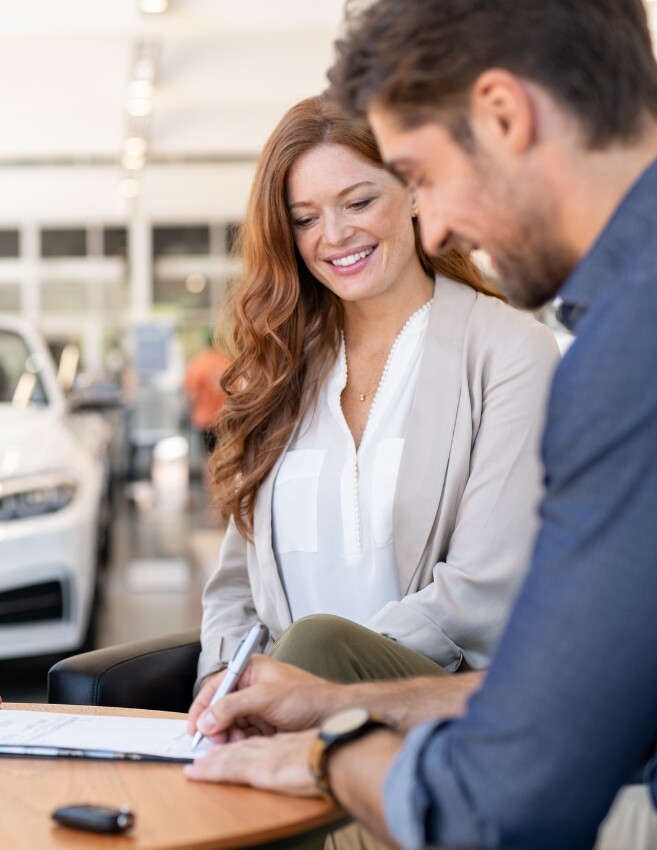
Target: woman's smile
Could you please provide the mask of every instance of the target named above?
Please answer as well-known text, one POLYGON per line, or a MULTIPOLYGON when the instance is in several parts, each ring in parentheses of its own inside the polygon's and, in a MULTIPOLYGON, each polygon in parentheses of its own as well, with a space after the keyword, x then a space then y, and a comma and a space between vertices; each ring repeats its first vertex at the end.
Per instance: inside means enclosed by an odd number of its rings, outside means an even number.
POLYGON ((362 270, 365 266, 369 264, 370 258, 373 254, 378 246, 374 245, 363 249, 352 249, 347 253, 342 253, 338 256, 329 258, 326 262, 331 266, 333 271, 341 276, 355 274, 362 270))

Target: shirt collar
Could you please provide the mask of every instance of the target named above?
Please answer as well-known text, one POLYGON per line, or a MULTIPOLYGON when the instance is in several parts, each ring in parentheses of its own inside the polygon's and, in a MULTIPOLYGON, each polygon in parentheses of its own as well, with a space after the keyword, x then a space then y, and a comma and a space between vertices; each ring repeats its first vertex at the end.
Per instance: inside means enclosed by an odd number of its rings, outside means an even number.
POLYGON ((657 231, 657 161, 654 161, 643 173, 626 195, 591 248, 577 265, 561 289, 555 305, 558 318, 569 330, 574 331, 577 324, 591 306, 613 286, 622 285, 623 269, 627 267, 628 260, 648 249, 655 251, 653 245, 657 231))

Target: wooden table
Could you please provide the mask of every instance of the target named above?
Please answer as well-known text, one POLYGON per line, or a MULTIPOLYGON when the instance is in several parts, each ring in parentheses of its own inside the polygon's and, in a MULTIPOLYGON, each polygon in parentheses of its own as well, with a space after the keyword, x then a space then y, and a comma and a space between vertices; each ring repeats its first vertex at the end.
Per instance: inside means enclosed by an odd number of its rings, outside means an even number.
MULTIPOLYGON (((0 756, 0 847, 15 850, 55 850, 83 848, 129 850, 221 850, 233 848, 275 846, 279 840, 306 834, 344 821, 344 814, 321 799, 293 798, 243 787, 193 782, 185 778, 180 764, 103 762, 89 760, 9 758, 0 756), (51 813, 57 806, 76 803, 93 803, 116 807, 126 804, 135 812, 135 827, 124 835, 99 835, 58 826, 51 818, 51 813)), ((16 704, 3 704, 6 709, 26 709, 176 718, 184 715, 162 712, 95 707, 16 704)))

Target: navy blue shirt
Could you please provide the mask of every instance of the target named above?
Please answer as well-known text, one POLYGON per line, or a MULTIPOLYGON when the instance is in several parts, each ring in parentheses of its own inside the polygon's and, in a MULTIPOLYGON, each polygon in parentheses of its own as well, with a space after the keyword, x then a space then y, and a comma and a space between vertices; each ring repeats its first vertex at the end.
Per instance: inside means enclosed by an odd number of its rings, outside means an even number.
MULTIPOLYGON (((657 732, 657 166, 655 162, 632 188, 588 254, 582 259, 562 289, 563 315, 578 335, 558 369, 552 388, 542 449, 547 491, 541 508, 542 522, 529 572, 482 689, 472 697, 466 717, 450 722, 426 724, 413 730, 389 772, 384 791, 387 826, 400 843, 412 848, 427 844, 515 848, 589 848, 617 790, 654 749, 657 732)), ((657 800, 657 769, 647 770, 653 800, 657 800)))

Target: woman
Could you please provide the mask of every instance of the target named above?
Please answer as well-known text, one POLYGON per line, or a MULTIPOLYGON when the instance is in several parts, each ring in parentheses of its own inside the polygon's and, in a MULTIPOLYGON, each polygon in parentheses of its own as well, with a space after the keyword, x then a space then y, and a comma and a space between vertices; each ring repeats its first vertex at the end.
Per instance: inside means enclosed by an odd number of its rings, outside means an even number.
POLYGON ((540 488, 538 448, 546 390, 558 353, 550 331, 495 298, 474 265, 455 248, 435 261, 423 254, 409 192, 383 168, 372 134, 343 120, 323 98, 309 98, 289 110, 267 142, 257 169, 241 237, 244 276, 232 295, 233 359, 223 381, 227 398, 218 423, 218 446, 211 464, 219 508, 229 522, 217 570, 205 588, 199 680, 224 666, 246 628, 259 618, 269 630, 269 647, 295 621, 273 650, 273 655, 334 679, 398 676, 486 667, 529 555, 540 488))

